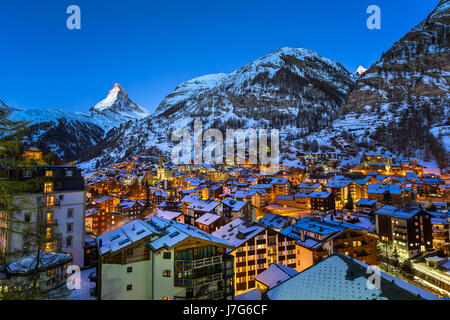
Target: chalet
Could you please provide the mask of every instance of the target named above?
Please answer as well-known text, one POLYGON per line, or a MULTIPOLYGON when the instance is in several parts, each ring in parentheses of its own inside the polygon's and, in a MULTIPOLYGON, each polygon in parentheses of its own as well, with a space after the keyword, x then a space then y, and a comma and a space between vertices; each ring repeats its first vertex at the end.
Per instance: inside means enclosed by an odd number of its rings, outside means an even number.
POLYGON ((358 200, 356 204, 356 206, 357 210, 365 213, 370 215, 374 215, 376 210, 380 208, 381 204, 381 202, 375 199, 371 199, 363 198, 359 200, 358 200))
POLYGON ((199 229, 208 233, 212 233, 214 232, 227 223, 227 220, 222 216, 212 213, 206 213, 196 219, 194 225, 199 229))
POLYGON ((125 221, 130 221, 136 219, 143 219, 145 214, 146 207, 146 202, 142 200, 132 200, 126 199, 119 203, 116 207, 117 212, 122 216, 125 221))
POLYGON ((376 245, 376 241, 373 237, 369 237, 360 227, 344 223, 332 221, 321 221, 309 218, 303 218, 292 225, 282 230, 280 233, 296 240, 297 252, 299 253, 297 265, 297 270, 302 271, 317 263, 329 255, 336 252, 340 252, 369 264, 377 264, 376 245))
POLYGON ((98 280, 98 297, 102 300, 203 300, 232 299, 233 291, 230 285, 230 277, 233 271, 232 257, 226 254, 226 250, 232 248, 229 243, 191 226, 157 217, 145 221, 135 220, 97 238, 97 243, 99 251, 98 280))

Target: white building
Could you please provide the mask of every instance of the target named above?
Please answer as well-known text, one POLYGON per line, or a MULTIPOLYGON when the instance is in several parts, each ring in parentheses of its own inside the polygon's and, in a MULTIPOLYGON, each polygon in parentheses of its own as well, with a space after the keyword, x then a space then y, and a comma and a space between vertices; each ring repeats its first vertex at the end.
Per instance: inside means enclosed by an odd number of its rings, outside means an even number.
POLYGON ((231 284, 233 263, 226 254, 226 249, 232 247, 228 243, 192 226, 158 217, 154 217, 146 221, 135 220, 96 238, 99 251, 98 284, 99 300, 159 300, 220 299, 231 298, 233 294, 231 284))

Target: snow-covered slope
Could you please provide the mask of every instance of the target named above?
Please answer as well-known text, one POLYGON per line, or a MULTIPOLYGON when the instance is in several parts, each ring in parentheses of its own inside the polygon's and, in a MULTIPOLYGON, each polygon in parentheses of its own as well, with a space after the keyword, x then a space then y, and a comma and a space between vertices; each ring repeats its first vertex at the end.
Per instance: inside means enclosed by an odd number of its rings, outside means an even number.
POLYGON ((83 150, 91 148, 101 141, 107 131, 127 121, 141 119, 149 115, 148 111, 134 103, 129 99, 125 89, 116 83, 113 88, 109 93, 107 97, 92 108, 88 114, 78 112, 72 113, 54 109, 35 109, 23 110, 19 108, 12 108, 3 103, 0 105, 8 112, 8 119, 15 121, 22 121, 27 123, 29 131, 24 140, 25 145, 33 145, 38 147, 45 151, 52 151, 60 157, 64 159, 73 159, 83 150))
POLYGON ((97 124, 106 129, 119 126, 120 124, 130 120, 142 119, 150 115, 150 114, 147 110, 130 100, 126 91, 119 83, 115 83, 113 87, 109 92, 106 98, 101 101, 89 110, 89 114, 79 114, 91 118, 97 124))
POLYGON ((376 133, 371 136, 372 140, 406 156, 418 156, 431 155, 440 162, 442 167, 448 166, 449 137, 450 85, 450 0, 441 0, 436 9, 422 22, 416 26, 382 55, 381 59, 364 72, 347 96, 341 108, 341 114, 355 113, 362 114, 367 121, 365 125, 376 133))
POLYGON ((307 49, 283 48, 261 58, 230 74, 220 74, 208 75, 184 82, 180 85, 160 103, 154 115, 137 122, 129 122, 108 133, 104 141, 93 149, 82 154, 82 161, 94 158, 95 163, 101 165, 126 159, 131 155, 157 155, 159 150, 168 151, 171 145, 170 135, 173 130, 180 128, 190 128, 194 120, 201 120, 205 129, 210 127, 219 129, 234 128, 278 128, 298 136, 302 136, 328 127, 336 117, 347 92, 353 84, 356 78, 338 63, 307 49))

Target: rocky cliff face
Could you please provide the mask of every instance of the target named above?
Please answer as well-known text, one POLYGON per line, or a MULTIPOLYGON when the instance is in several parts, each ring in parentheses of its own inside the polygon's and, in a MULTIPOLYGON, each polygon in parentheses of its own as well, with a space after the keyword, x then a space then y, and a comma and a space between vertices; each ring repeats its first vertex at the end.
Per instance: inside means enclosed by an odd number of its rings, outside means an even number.
POLYGON ((373 137, 378 142, 384 142, 395 151, 411 156, 417 151, 427 153, 433 153, 443 166, 448 159, 445 149, 450 149, 448 144, 450 97, 450 1, 442 0, 434 11, 422 22, 415 27, 381 56, 380 60, 369 68, 358 80, 348 94, 340 110, 343 115, 354 113, 372 115, 372 120, 377 119, 385 126, 380 128, 373 137))

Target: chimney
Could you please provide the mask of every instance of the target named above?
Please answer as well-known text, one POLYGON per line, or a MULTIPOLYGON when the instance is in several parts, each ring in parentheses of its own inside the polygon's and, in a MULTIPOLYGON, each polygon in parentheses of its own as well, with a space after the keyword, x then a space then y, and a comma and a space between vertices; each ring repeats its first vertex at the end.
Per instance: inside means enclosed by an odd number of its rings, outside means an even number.
POLYGON ((302 229, 301 232, 301 241, 304 242, 305 240, 305 230, 302 229))

